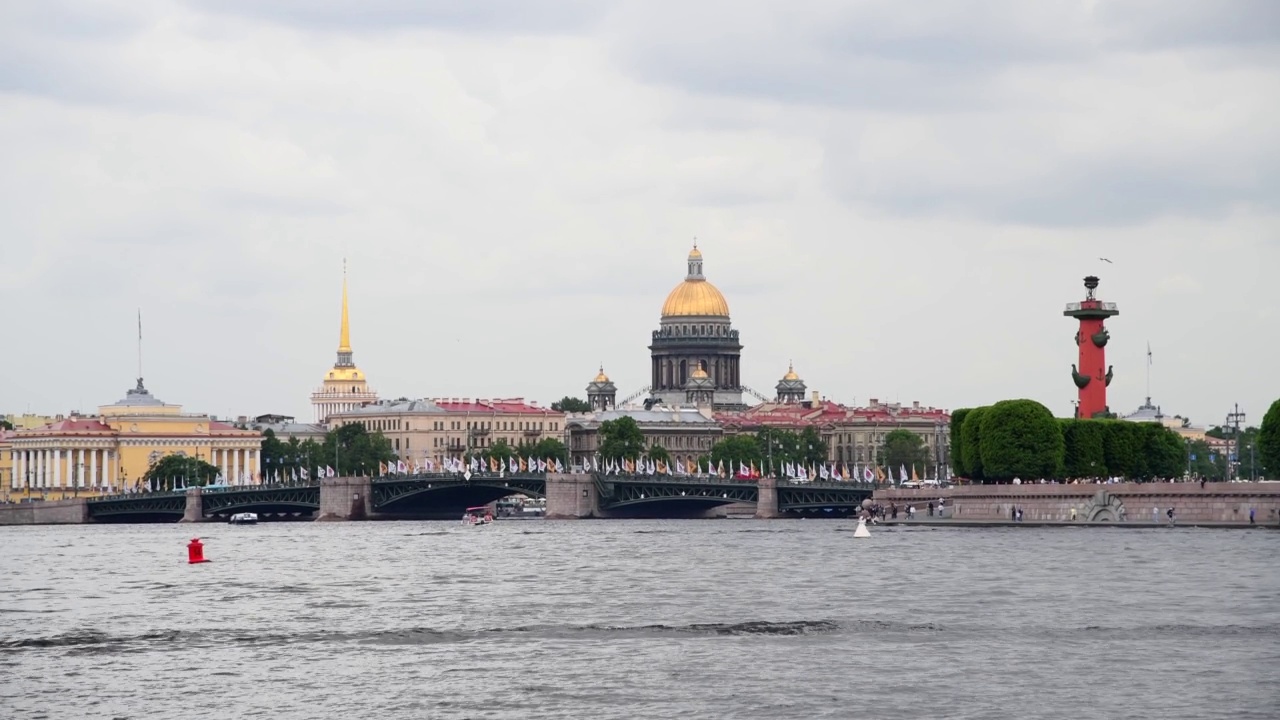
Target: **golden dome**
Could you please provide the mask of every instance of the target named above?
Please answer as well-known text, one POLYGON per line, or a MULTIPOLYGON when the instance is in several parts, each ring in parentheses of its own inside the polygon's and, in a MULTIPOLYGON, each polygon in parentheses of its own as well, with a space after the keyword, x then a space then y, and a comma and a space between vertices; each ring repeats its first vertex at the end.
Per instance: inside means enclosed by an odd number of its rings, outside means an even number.
POLYGON ((792 363, 789 363, 789 369, 785 376, 784 374, 783 380, 789 381, 796 380, 800 380, 799 376, 795 372, 792 363))
POLYGON ((606 383, 610 381, 608 377, 604 372, 602 366, 601 366, 598 374, 592 382, 599 383, 606 383))
POLYGON ((662 308, 662 317, 687 316, 706 316, 729 317, 729 312, 727 302, 722 293, 713 285, 705 280, 686 280, 671 291, 662 308))
POLYGON ((691 374, 692 378, 698 379, 709 378, 708 374, 700 365, 694 369, 691 374))
POLYGON ((727 302, 721 292, 705 279, 702 270, 703 261, 702 254, 695 245, 688 257, 688 273, 685 280, 670 292, 662 308, 662 318, 693 316, 729 317, 729 310, 727 302))

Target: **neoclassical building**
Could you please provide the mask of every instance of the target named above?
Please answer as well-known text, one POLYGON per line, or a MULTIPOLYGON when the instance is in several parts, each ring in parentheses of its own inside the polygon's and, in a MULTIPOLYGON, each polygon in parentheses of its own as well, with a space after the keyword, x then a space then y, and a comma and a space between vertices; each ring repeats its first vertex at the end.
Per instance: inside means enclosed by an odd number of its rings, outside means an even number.
POLYGON ((339 345, 337 351, 337 359, 331 370, 326 374, 321 387, 312 394, 311 401, 317 423, 325 423, 330 415, 354 410, 364 405, 378 400, 377 393, 369 389, 366 376, 354 363, 350 337, 347 277, 344 267, 339 345))
POLYGON ((150 393, 139 377, 136 387, 128 390, 124 398, 112 404, 100 406, 97 416, 70 415, 36 428, 15 431, 7 438, 11 471, 8 486, 10 500, 36 496, 54 500, 65 496, 107 493, 136 485, 152 464, 170 453, 192 456, 219 467, 226 481, 256 482, 259 476, 261 435, 254 431, 239 429, 203 414, 183 414, 181 406, 164 403, 150 393))
POLYGON ((565 414, 518 398, 500 399, 438 398, 432 399, 380 401, 329 416, 329 427, 334 428, 349 424, 361 424, 368 431, 381 433, 391 441, 394 452, 409 465, 429 459, 439 468, 444 459, 460 459, 473 451, 485 450, 501 440, 513 448, 525 443, 534 444, 546 438, 564 441, 565 414))
POLYGON ((678 460, 686 466, 693 466, 699 458, 709 455, 712 446, 725 434, 708 407, 699 408, 677 407, 646 410, 638 408, 622 408, 569 415, 566 421, 568 446, 573 466, 580 466, 589 461, 598 454, 601 441, 599 430, 604 422, 629 417, 635 420, 643 436, 646 447, 660 446, 666 450, 674 462, 678 460))
POLYGON ((659 329, 652 332, 650 395, 670 406, 708 402, 717 410, 745 409, 740 372, 741 345, 738 333, 731 325, 729 307, 722 293, 706 279, 703 270, 703 255, 695 245, 687 257, 687 278, 670 292, 662 308, 659 329))
POLYGON ((917 434, 925 447, 931 470, 950 467, 950 415, 946 410, 923 406, 918 401, 908 405, 870 400, 866 407, 851 407, 824 399, 814 390, 806 397, 806 386, 792 365, 777 385, 777 397, 773 403, 762 403, 743 411, 718 412, 715 416, 727 435, 756 432, 764 427, 797 432, 813 426, 828 447, 828 461, 847 465, 875 463, 887 433, 904 428, 917 434))

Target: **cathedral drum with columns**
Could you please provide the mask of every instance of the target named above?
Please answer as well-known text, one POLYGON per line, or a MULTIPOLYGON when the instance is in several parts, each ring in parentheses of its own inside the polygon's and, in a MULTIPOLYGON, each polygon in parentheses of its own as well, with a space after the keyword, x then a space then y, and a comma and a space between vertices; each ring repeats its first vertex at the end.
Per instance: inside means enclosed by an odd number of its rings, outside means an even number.
POLYGON ((703 274, 703 255, 695 245, 687 259, 687 275, 684 281, 671 291, 663 305, 659 329, 652 333, 651 356, 651 395, 668 405, 695 404, 710 404, 717 410, 744 410, 740 377, 740 359, 742 347, 737 330, 732 328, 728 305, 723 295, 703 274))

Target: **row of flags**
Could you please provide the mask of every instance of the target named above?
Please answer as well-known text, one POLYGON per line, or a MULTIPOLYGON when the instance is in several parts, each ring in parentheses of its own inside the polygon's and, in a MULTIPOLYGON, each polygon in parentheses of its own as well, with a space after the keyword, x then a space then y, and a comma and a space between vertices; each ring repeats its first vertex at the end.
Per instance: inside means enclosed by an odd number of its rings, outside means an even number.
MULTIPOLYGON (((565 472, 561 460, 553 458, 542 459, 530 457, 524 458, 510 458, 504 461, 491 457, 485 458, 474 456, 467 460, 456 458, 445 458, 441 464, 441 471, 456 473, 470 472, 475 473, 483 472, 498 473, 509 472, 513 473, 530 472, 565 472)), ((414 474, 436 472, 436 464, 431 458, 425 458, 421 461, 414 460, 411 467, 404 459, 379 464, 379 471, 382 476, 394 474, 414 474)))

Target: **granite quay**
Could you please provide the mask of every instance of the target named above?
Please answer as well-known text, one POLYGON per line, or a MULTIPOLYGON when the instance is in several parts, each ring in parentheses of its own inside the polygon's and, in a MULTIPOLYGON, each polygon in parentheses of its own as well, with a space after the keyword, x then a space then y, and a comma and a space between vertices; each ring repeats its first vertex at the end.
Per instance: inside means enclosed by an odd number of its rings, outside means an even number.
POLYGON ((468 507, 487 505, 510 495, 546 497, 548 518, 687 518, 736 516, 759 517, 845 517, 857 512, 872 495, 873 485, 856 482, 825 482, 797 483, 772 479, 738 480, 713 476, 609 475, 594 473, 499 474, 495 473, 459 474, 455 473, 326 478, 318 482, 239 487, 191 488, 185 490, 0 505, 0 525, 227 521, 234 513, 255 512, 266 521, 308 520, 455 519, 468 507))
POLYGON ((915 506, 917 518, 926 516, 927 504, 945 500, 944 509, 938 520, 981 524, 1011 521, 1015 508, 1023 511, 1022 522, 1095 524, 1112 523, 1168 523, 1167 510, 1174 509, 1177 524, 1252 525, 1280 525, 1280 483, 1255 482, 1249 483, 1156 483, 977 485, 929 489, 880 488, 875 491, 874 501, 884 506, 897 505, 900 511, 909 505, 915 506))

